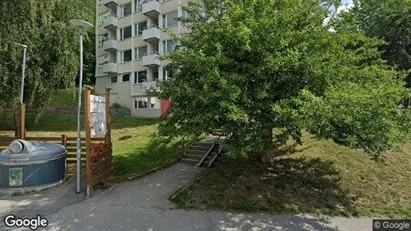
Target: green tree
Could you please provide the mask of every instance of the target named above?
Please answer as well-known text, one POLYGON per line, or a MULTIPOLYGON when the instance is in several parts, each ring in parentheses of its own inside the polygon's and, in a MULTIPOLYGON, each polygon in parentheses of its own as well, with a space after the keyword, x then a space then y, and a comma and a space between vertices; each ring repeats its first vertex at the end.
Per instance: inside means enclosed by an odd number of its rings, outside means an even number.
POLYGON ((331 139, 340 144, 355 148, 362 148, 375 157, 382 151, 393 147, 395 143, 404 139, 410 131, 410 111, 400 109, 397 103, 411 92, 403 87, 404 79, 394 78, 399 74, 381 60, 378 50, 381 41, 367 37, 361 32, 352 33, 345 31, 330 32, 330 26, 324 26, 324 20, 328 17, 330 4, 317 0, 270 0, 248 1, 227 0, 219 1, 205 0, 202 8, 192 3, 186 10, 191 13, 190 19, 183 19, 190 32, 178 39, 182 48, 165 57, 170 63, 167 68, 177 70, 169 80, 162 84, 160 98, 171 98, 170 117, 165 117, 160 126, 160 134, 165 136, 198 135, 204 132, 209 133, 218 128, 232 134, 227 144, 232 155, 244 155, 254 151, 261 154, 271 153, 274 144, 282 144, 291 136, 297 143, 301 143, 301 133, 304 128, 319 138, 331 139), (273 129, 277 131, 273 138, 273 129))
MULTIPOLYGON (((411 0, 388 0, 380 1, 374 0, 362 1, 354 0, 354 7, 349 11, 337 16, 334 21, 336 27, 341 30, 361 31, 370 37, 375 37, 386 41, 379 47, 383 57, 391 65, 396 67, 399 71, 409 71, 411 68, 411 0)), ((411 75, 409 74, 407 82, 409 87, 411 87, 411 75)))
POLYGON ((59 88, 73 86, 78 70, 78 31, 69 26, 68 20, 72 18, 88 19, 94 15, 94 9, 90 9, 93 1, 84 2, 79 0, 72 1, 52 0, 40 0, 10 1, 2 0, 0 4, 0 96, 0 107, 16 107, 19 99, 21 72, 21 64, 23 56, 22 49, 14 43, 16 42, 28 45, 27 53, 26 80, 24 99, 25 103, 31 108, 42 108, 47 105, 53 92, 59 88))

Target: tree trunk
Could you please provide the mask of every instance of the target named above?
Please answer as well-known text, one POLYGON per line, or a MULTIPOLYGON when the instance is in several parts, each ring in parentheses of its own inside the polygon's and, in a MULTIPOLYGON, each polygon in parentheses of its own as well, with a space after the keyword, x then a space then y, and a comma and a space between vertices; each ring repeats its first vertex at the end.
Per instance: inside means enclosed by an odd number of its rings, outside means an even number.
POLYGON ((260 145, 259 143, 260 150, 258 151, 260 155, 261 162, 266 163, 270 163, 272 159, 273 139, 273 128, 271 127, 267 127, 269 128, 262 129, 261 132, 261 136, 260 145))

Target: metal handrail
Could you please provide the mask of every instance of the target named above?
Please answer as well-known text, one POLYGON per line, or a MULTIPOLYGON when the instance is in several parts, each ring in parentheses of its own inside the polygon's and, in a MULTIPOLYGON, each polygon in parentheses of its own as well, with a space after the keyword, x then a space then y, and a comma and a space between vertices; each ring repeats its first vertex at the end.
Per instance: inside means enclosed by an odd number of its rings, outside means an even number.
POLYGON ((184 155, 186 151, 185 150, 185 138, 184 135, 180 141, 180 145, 181 145, 183 149, 183 153, 184 155))
POLYGON ((219 135, 219 136, 216 142, 216 146, 217 150, 214 152, 216 152, 213 156, 208 164, 207 168, 210 168, 214 162, 218 157, 221 153, 224 147, 223 146, 220 150, 220 144, 218 142, 222 135, 219 135))
POLYGON ((202 158, 199 162, 200 163, 196 164, 196 167, 200 167, 208 156, 212 151, 215 147, 216 143, 214 142, 212 146, 202 158))

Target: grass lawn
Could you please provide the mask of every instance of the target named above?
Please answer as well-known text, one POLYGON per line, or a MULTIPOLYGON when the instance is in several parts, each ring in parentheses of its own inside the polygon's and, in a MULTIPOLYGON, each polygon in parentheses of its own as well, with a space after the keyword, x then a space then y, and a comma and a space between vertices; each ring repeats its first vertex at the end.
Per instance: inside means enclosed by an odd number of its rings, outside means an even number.
MULTIPOLYGON (((114 175, 116 181, 121 181, 136 177, 149 172, 157 168, 163 167, 175 161, 181 156, 182 152, 177 140, 170 142, 163 142, 154 136, 157 130, 158 120, 159 119, 114 116, 112 119, 112 135, 114 163, 114 175)), ((76 137, 77 120, 75 115, 43 115, 37 124, 33 124, 34 118, 32 115, 27 115, 27 136, 61 136, 63 133, 69 136, 76 137)), ((0 135, 13 135, 12 128, 12 120, 8 115, 0 114, 0 135)), ((82 120, 81 125, 85 125, 82 120)))
POLYGON ((172 201, 183 208, 236 210, 237 211, 261 211, 277 213, 307 213, 350 216, 385 216, 403 218, 411 218, 411 144, 404 144, 395 151, 384 153, 386 163, 374 162, 363 152, 339 146, 332 142, 314 139, 308 134, 304 134, 304 145, 292 150, 286 150, 270 164, 264 164, 251 158, 247 159, 227 160, 214 169, 207 170, 200 175, 191 186, 176 193, 171 197, 172 201))
MULTIPOLYGON (((77 107, 78 103, 78 88, 73 88, 69 89, 61 89, 57 90, 55 94, 53 94, 51 101, 49 105, 49 106, 62 107, 77 107)), ((84 94, 83 92, 83 96, 84 98, 84 94)))

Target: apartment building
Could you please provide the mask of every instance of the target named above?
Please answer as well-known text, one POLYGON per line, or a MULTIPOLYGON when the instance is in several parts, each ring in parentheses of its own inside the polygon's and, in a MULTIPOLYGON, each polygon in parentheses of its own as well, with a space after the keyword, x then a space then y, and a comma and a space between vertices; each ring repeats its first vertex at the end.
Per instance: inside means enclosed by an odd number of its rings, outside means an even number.
POLYGON ((187 13, 183 11, 182 6, 186 5, 188 0, 96 0, 96 23, 96 94, 103 94, 106 87, 111 88, 111 101, 131 109, 131 115, 142 117, 157 117, 168 109, 169 101, 162 101, 155 97, 149 97, 148 92, 153 88, 158 88, 158 82, 167 80, 173 74, 164 70, 165 62, 158 59, 159 55, 171 53, 175 48, 177 43, 170 34, 180 35, 186 31, 176 18, 187 17, 187 13))

